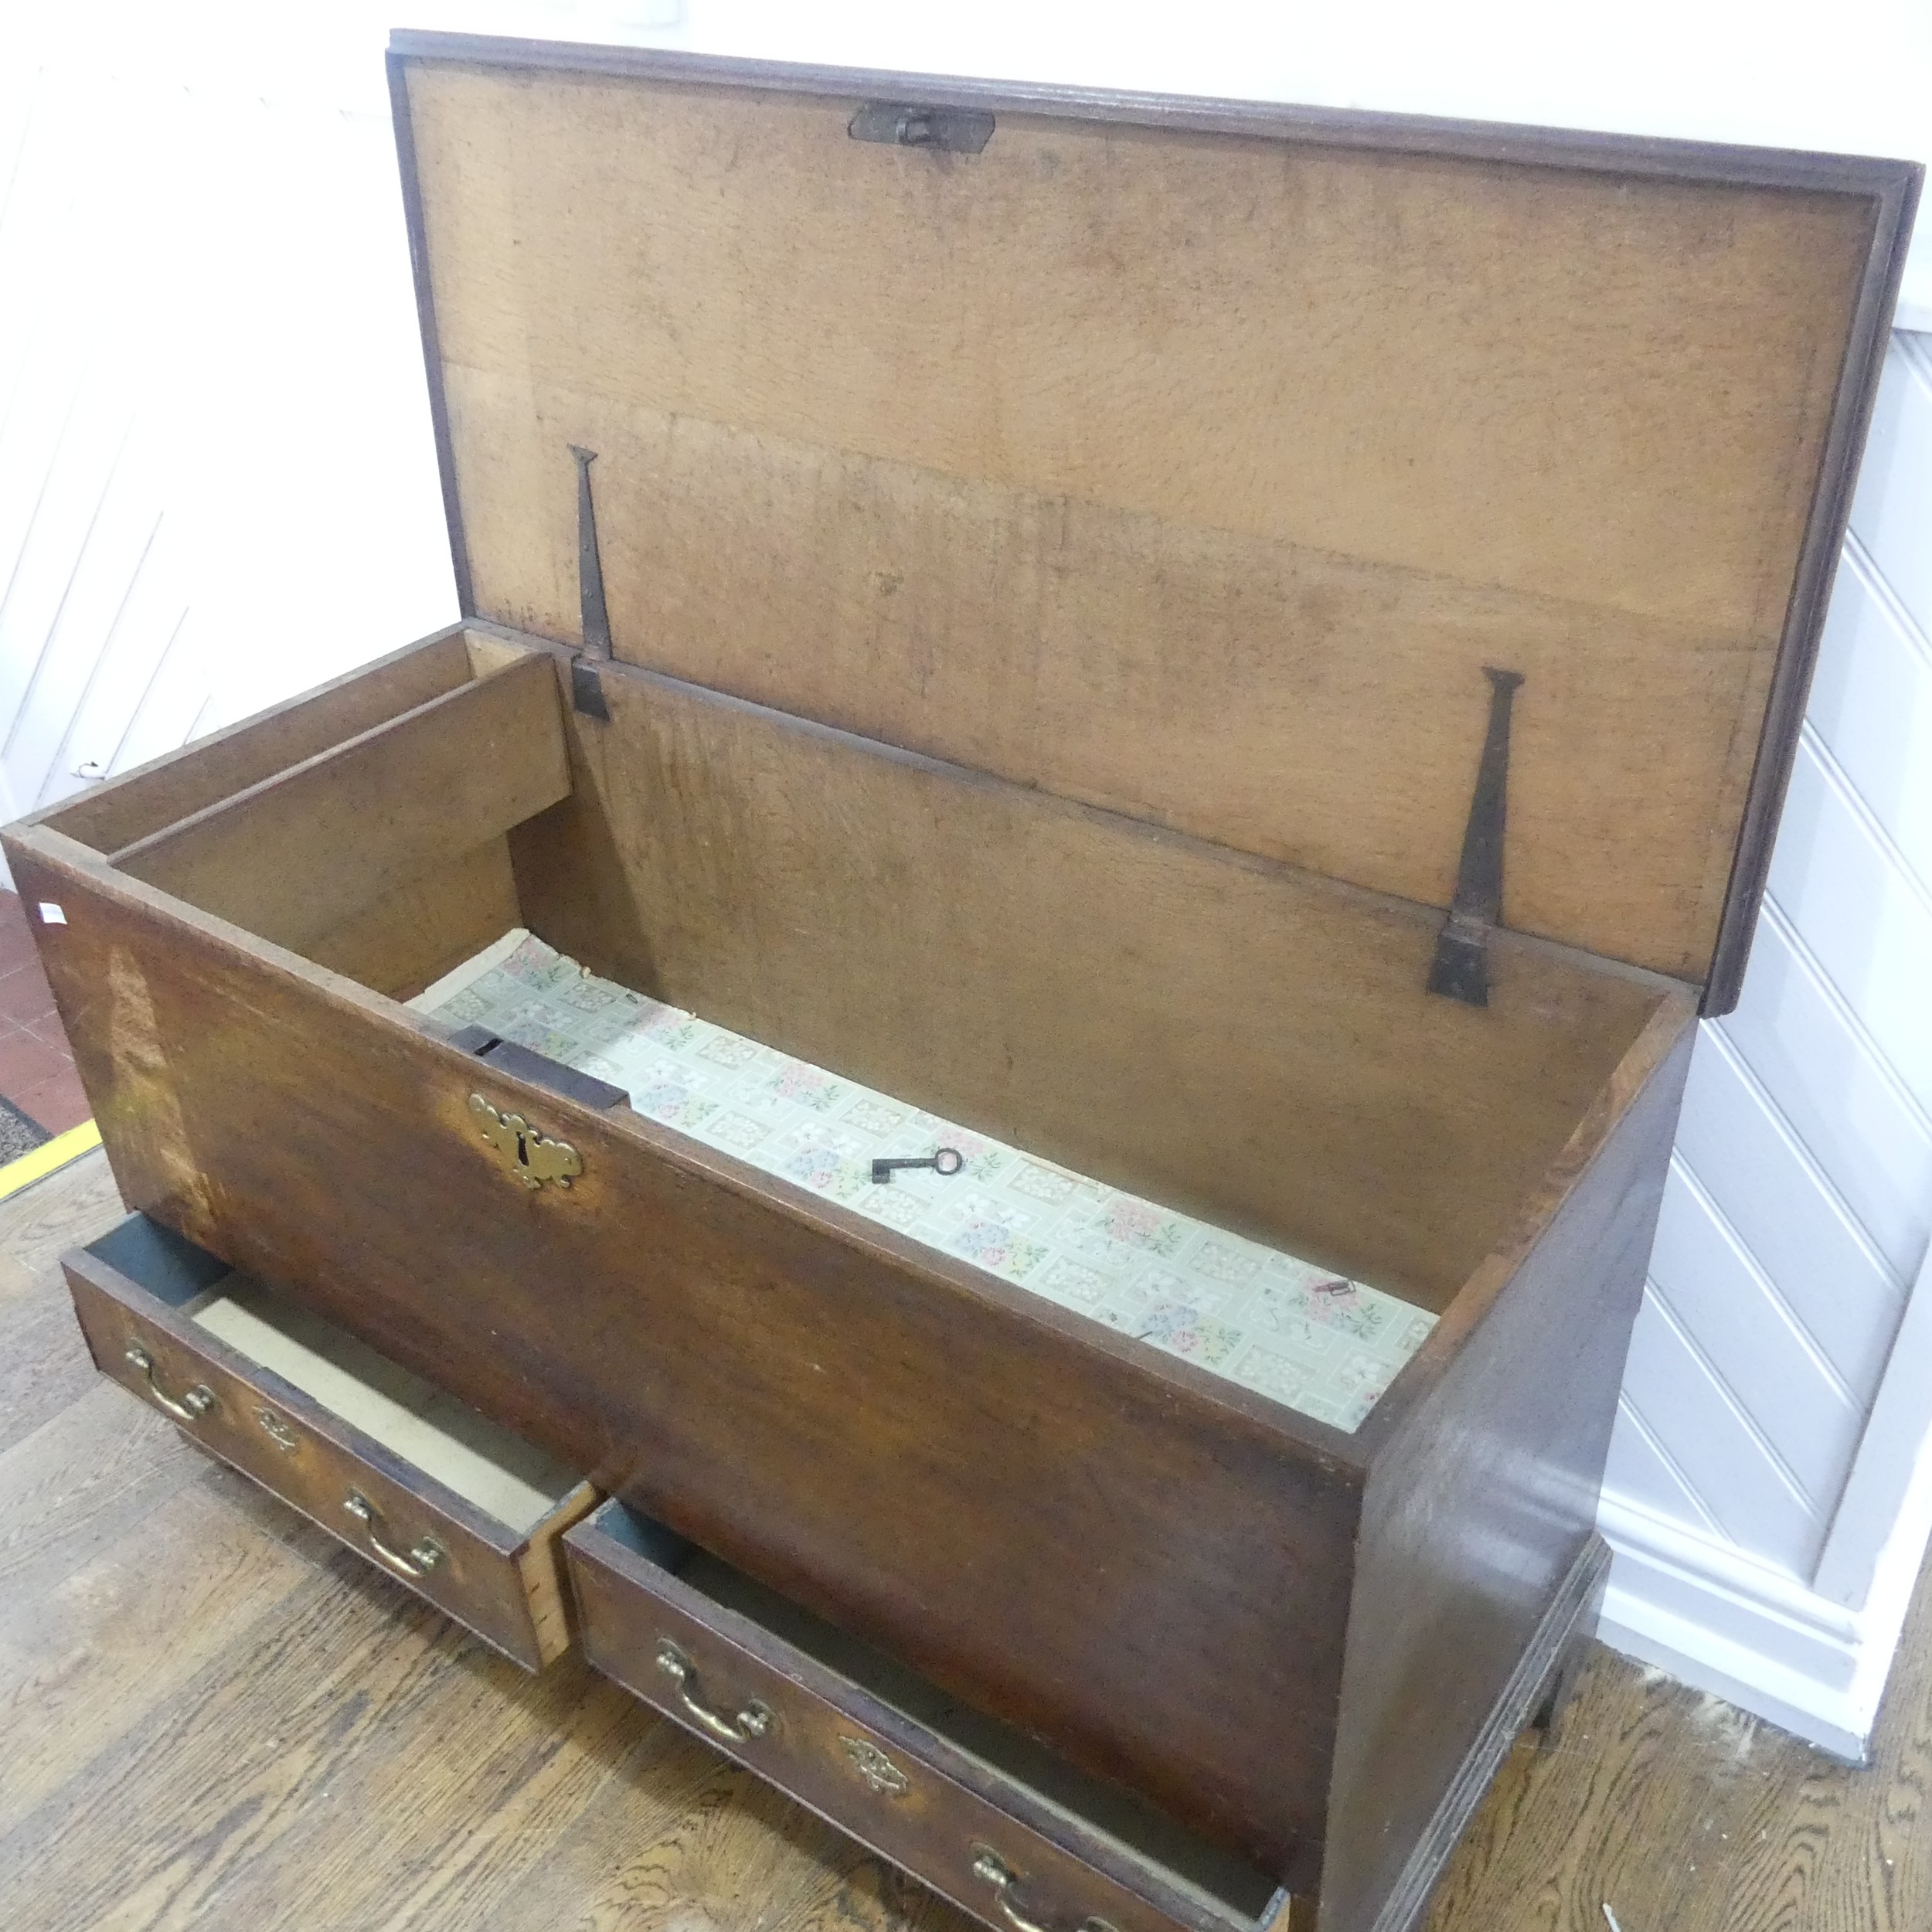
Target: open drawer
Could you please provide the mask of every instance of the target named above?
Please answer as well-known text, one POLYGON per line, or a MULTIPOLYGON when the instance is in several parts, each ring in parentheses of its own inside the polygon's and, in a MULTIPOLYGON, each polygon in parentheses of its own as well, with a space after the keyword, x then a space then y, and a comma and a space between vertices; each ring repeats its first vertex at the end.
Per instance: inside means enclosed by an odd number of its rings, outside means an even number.
POLYGON ((1287 1898, 1264 1873, 1068 1766, 1017 1733, 964 1707, 893 1659, 832 1627, 648 1519, 612 1501, 570 1532, 564 1542, 589 1661, 644 1699, 991 1926, 1032 1932, 1245 1932, 1286 1921, 1287 1898))
POLYGON ((560 1571, 559 1536, 594 1506, 595 1492, 563 1466, 328 1323, 245 1277, 145 1216, 136 1214, 63 1263, 79 1318, 98 1367, 175 1420, 196 1444, 271 1491, 527 1669, 539 1669, 570 1647, 570 1628, 560 1571))

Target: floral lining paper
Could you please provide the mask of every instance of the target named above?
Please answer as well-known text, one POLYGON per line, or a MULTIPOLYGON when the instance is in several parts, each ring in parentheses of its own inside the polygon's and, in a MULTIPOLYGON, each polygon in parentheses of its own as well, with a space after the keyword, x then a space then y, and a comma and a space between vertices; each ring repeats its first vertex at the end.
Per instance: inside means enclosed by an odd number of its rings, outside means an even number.
POLYGON ((521 928, 451 972, 410 1004, 452 1025, 473 1024, 627 1090, 638 1112, 1053 1301, 1342 1430, 1355 1429, 1433 1327, 1435 1317, 1386 1294, 1083 1176, 592 975, 521 928), (942 1146, 960 1151, 964 1168, 951 1177, 913 1168, 873 1182, 872 1159, 929 1156, 942 1146))

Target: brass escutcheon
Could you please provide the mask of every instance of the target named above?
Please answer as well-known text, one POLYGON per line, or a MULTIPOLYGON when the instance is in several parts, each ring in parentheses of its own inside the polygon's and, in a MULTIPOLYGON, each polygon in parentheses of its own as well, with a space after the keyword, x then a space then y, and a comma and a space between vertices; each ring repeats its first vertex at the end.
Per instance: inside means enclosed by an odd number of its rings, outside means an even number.
POLYGON ((258 1406, 254 1411, 255 1419, 263 1430, 279 1448, 285 1452, 294 1453, 299 1447, 300 1437, 297 1431, 267 1406, 258 1406))
POLYGON ((547 1183, 566 1189, 583 1171, 581 1158, 573 1148, 535 1130, 521 1114, 502 1113, 479 1094, 470 1094, 468 1106, 484 1140, 507 1171, 527 1188, 535 1192, 547 1183))
POLYGON ((886 1754, 868 1740, 842 1733, 838 1739, 861 1778, 874 1792, 896 1798, 905 1797, 912 1787, 906 1776, 886 1754))

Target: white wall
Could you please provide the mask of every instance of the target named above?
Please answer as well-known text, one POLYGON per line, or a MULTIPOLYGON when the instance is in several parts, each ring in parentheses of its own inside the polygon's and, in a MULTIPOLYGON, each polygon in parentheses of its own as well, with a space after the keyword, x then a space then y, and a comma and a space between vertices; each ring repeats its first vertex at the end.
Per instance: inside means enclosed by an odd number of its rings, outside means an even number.
POLYGON ((1891 350, 1750 971, 1737 1012, 1704 1028, 1694 1062, 1646 1299, 1634 1339, 1602 1517, 1618 1550, 1605 1631, 1614 1641, 1852 1755, 1861 1750, 1924 1540, 1932 1495, 1906 1493, 1932 1419, 1932 1287, 1925 1287, 1932 1222, 1932 337, 1899 335, 1891 350))
MULTIPOLYGON (((1906 0, 1843 0, 1838 7, 1634 0, 1611 14, 1524 5, 1073 6, 1001 0, 950 10, 827 0, 692 0, 681 25, 638 29, 677 3, 274 6, 115 5, 51 13, 0 67, 0 784, 24 810, 430 630, 454 613, 379 56, 388 22, 675 43, 800 59, 1257 97, 1932 157, 1932 11, 1906 0)), ((1932 349, 1904 336, 1895 345, 1754 960, 1740 1010, 1702 1038, 1616 1444, 1603 1521, 1620 1550, 1606 1631, 1617 1641, 1845 1751, 1862 1741, 1932 1512, 1932 1474, 1913 1491, 1932 1393, 1932 1291, 1920 1292, 1932 1213, 1932 349)), ((1915 249, 1901 319, 1932 329, 1932 223, 1915 249)))
POLYGON ((145 48, 111 37, 46 46, 0 63, 0 774, 17 810, 47 802, 84 784, 83 770, 120 770, 447 621, 454 611, 383 73, 375 30, 353 63, 295 58, 287 47, 145 48))

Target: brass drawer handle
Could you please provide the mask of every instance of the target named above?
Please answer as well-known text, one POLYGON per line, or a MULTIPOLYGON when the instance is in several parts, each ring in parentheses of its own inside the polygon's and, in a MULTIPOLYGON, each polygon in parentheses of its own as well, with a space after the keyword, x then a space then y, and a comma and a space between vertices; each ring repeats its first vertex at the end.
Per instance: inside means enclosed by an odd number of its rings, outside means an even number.
POLYGON ((764 1736, 771 1727, 774 1719, 770 1709, 757 1699, 748 1699, 736 1716, 729 1719, 702 1700, 698 1674, 689 1656, 672 1640, 660 1639, 656 1655, 657 1667, 676 1682, 683 1707, 712 1734, 725 1741, 740 1743, 764 1736))
POLYGON ((393 1572, 408 1580, 420 1580, 441 1562, 445 1553, 438 1543, 427 1535, 413 1544, 406 1555, 384 1543, 376 1529, 377 1513, 368 1498, 360 1492, 352 1489, 345 1498, 344 1510, 365 1526, 365 1540, 370 1553, 393 1572))
MULTIPOLYGON (((974 1845, 973 1874, 994 1886, 1000 1912, 1015 1932, 1056 1932, 1056 1929, 1028 1915, 1012 1896, 1020 1877, 992 1849, 982 1844, 974 1845)), ((1111 1923, 1091 1914, 1081 1922, 1080 1932, 1117 1932, 1111 1923)))
POLYGON ((213 1392, 202 1384, 188 1389, 179 1401, 168 1396, 155 1380, 155 1362, 150 1353, 139 1344, 131 1344, 126 1349, 124 1359, 143 1374, 154 1401, 168 1413, 184 1422, 196 1422, 219 1406, 213 1392))

